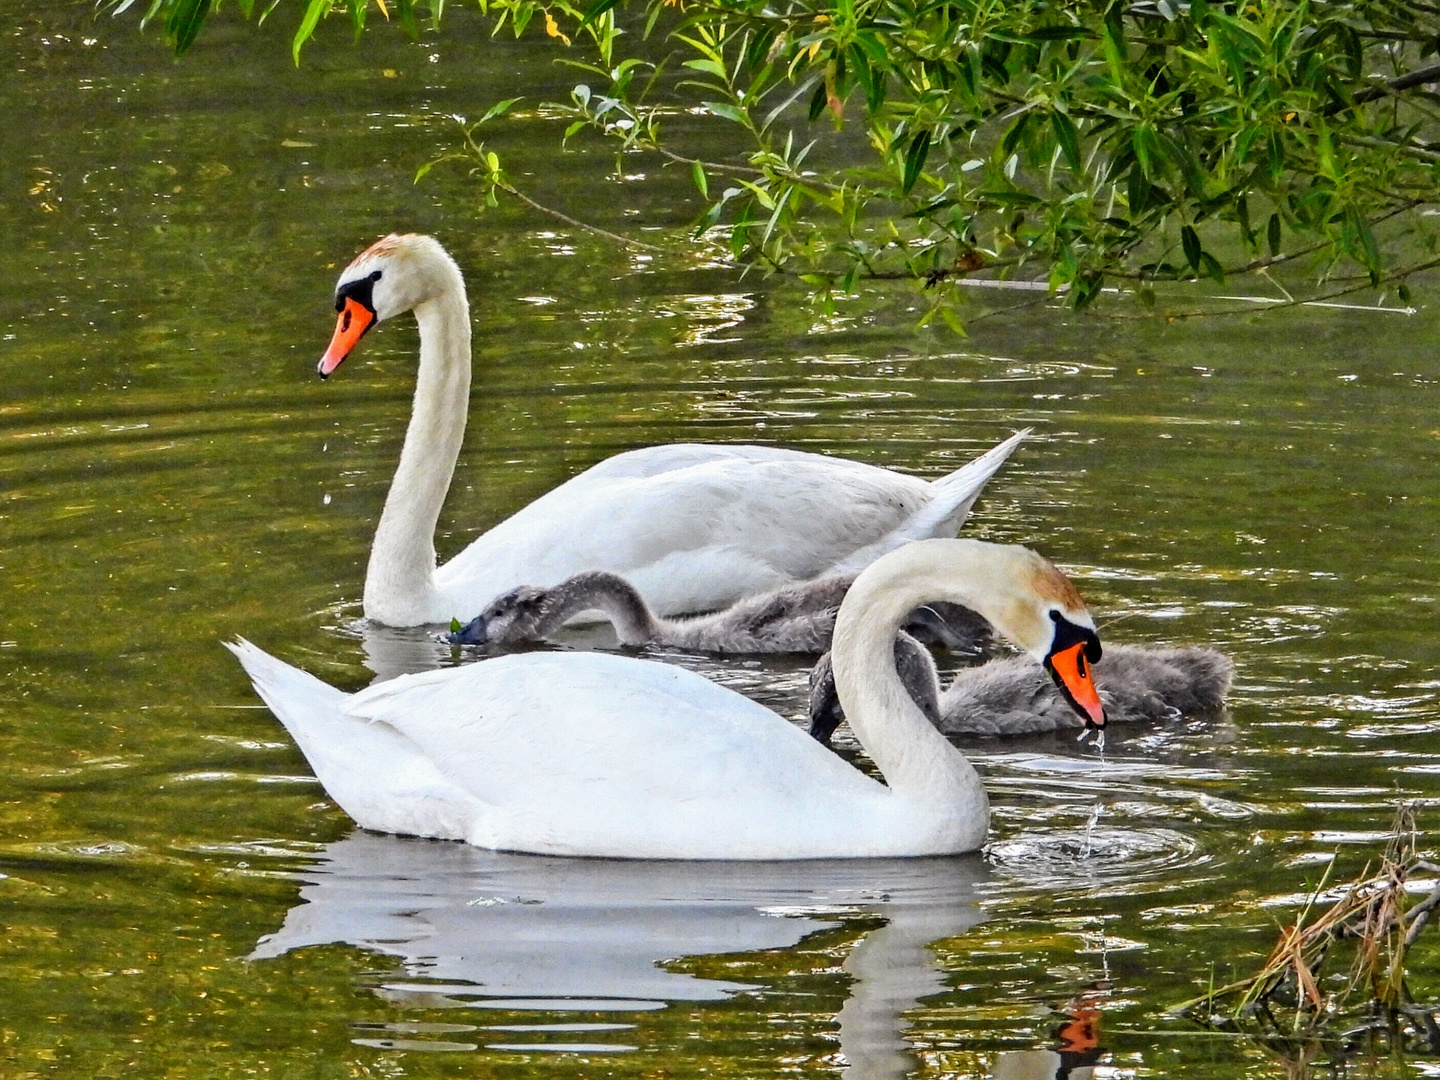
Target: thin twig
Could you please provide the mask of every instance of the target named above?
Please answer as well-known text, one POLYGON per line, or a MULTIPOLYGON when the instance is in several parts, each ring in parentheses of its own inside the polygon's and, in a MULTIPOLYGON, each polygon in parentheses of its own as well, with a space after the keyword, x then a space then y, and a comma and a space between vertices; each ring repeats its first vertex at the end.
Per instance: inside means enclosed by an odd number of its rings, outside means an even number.
POLYGON ((611 240, 628 247, 663 254, 675 254, 670 249, 648 244, 581 221, 559 211, 541 204, 508 183, 500 182, 497 186, 538 212, 544 213, 573 227, 611 240))
MULTIPOLYGON (((1272 303, 1264 310, 1268 311, 1292 307, 1318 304, 1391 282, 1397 281, 1440 265, 1440 257, 1386 274, 1374 283, 1367 280, 1351 286, 1315 296, 1272 303)), ((1165 314, 1159 317, 1172 320, 1241 314, 1254 308, 1229 308, 1225 309, 1199 309, 1165 314)), ((1109 317, 1118 321, 1130 321, 1157 316, 1148 313, 1143 315, 1116 314, 1109 317)))

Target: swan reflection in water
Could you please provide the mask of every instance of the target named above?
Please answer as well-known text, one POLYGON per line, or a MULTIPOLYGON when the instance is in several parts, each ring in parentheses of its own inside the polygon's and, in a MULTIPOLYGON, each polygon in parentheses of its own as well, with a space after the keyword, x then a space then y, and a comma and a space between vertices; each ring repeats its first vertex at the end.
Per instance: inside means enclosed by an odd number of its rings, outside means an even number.
MULTIPOLYGON (((974 901, 976 883, 987 876, 977 857, 765 863, 648 862, 558 858, 496 853, 457 843, 405 839, 358 831, 322 850, 318 863, 302 872, 301 899, 277 932, 261 939, 250 959, 272 958, 308 946, 343 943, 400 959, 406 974, 376 988, 388 1000, 413 1007, 621 1013, 663 1008, 668 1002, 718 1000, 756 986, 667 971, 659 962, 671 958, 789 948, 816 931, 835 927, 841 914, 871 913, 887 921, 857 944, 843 966, 854 981, 838 1019, 841 1051, 856 1078, 902 1078, 917 1065, 903 1037, 905 1012, 945 986, 928 945, 964 932, 983 919, 974 901)), ((624 1050, 633 1047, 596 1040, 598 1032, 629 1025, 510 1025, 484 1044, 495 1049, 624 1050)), ((361 1043, 420 1049, 472 1049, 475 1045, 386 1039, 361 1043)), ((394 1025, 403 1032, 465 1031, 470 1025, 394 1025)))
POLYGON ((1099 1026, 1101 1014, 1100 1006, 1108 990, 1108 983, 1100 983, 1067 1004, 1060 1010, 1068 1017, 1055 1033, 1056 1048, 1006 1052, 998 1055, 991 1080, 1093 1080, 1096 1066, 1106 1053, 1100 1043, 1099 1026))

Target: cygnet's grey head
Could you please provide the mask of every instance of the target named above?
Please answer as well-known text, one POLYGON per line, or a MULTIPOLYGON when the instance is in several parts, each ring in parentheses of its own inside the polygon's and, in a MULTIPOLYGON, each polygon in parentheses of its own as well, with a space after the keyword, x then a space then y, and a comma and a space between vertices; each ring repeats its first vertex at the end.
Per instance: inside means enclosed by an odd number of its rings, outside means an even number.
POLYGON ((532 640, 543 635, 540 626, 547 609, 548 590, 531 586, 519 586, 499 596, 461 630, 449 635, 449 640, 455 644, 488 644, 505 645, 532 640))

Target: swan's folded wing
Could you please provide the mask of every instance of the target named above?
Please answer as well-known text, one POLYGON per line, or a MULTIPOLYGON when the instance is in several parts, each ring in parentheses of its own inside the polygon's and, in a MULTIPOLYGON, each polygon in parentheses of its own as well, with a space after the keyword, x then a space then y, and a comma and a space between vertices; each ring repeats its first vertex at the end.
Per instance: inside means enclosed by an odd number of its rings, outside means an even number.
POLYGON ((350 714, 390 725, 415 742, 444 775, 489 805, 508 808, 569 807, 637 813, 759 799, 783 804, 838 785, 847 790, 883 789, 769 710, 696 674, 674 666, 602 654, 532 653, 503 657, 457 669, 402 677, 358 693, 348 704, 350 714))

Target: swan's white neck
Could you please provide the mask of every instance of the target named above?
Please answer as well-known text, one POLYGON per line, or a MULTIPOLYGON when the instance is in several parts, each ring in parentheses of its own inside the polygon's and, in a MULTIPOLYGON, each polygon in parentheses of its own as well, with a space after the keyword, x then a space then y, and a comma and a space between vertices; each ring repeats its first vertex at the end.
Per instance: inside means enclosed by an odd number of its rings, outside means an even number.
POLYGON ((364 589, 363 608, 367 618, 398 627, 438 621, 460 613, 445 613, 435 581, 436 555, 433 536, 461 447, 468 413, 471 366, 471 338, 468 303, 463 284, 456 273, 453 286, 413 308, 419 326, 420 358, 413 409, 400 459, 374 538, 364 589))
POLYGON ((838 612, 831 652, 837 693, 852 730, 882 772, 889 787, 901 797, 935 805, 937 812, 980 823, 981 830, 988 819, 988 799, 974 767, 940 734, 914 702, 897 673, 894 658, 894 638, 908 612, 921 604, 942 600, 964 604, 1004 631, 1006 587, 995 585, 1007 568, 995 564, 991 546, 951 540, 913 543, 875 563, 858 577, 838 612))

